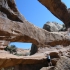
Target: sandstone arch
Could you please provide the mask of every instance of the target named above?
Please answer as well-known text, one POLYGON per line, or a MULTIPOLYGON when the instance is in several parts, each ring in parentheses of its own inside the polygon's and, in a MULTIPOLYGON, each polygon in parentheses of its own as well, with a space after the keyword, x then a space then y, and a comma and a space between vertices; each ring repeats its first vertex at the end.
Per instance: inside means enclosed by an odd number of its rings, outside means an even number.
POLYGON ((62 21, 63 21, 67 28, 69 28, 70 26, 70 14, 69 9, 67 9, 66 5, 62 2, 60 1, 62 0, 37 0, 44 5, 44 6, 48 8, 48 11, 49 9, 51 13, 62 21))
MULTIPOLYGON (((61 44, 68 45, 69 45, 69 41, 70 41, 69 37, 65 37, 64 34, 58 33, 52 33, 45 30, 37 27, 30 23, 26 20, 25 20, 24 16, 23 18, 22 16, 19 12, 16 7, 16 5, 14 1, 15 0, 1 0, 0 3, 0 10, 1 8, 0 15, 0 40, 4 40, 14 42, 30 42, 36 45, 41 44, 39 45, 43 46, 47 44, 53 46, 51 45, 56 45, 57 44, 57 45, 61 43, 61 44), (13 17, 13 19, 8 17, 8 12, 7 14, 6 10, 10 13, 9 16, 12 17, 13 17), (65 42, 66 43, 63 43, 63 39, 65 42), (56 41, 56 44, 55 43, 56 41)), ((53 0, 53 2, 51 0, 47 0, 48 2, 47 3, 49 4, 47 4, 50 9, 51 9, 49 3, 50 1, 52 5, 53 4, 52 6, 54 9, 54 5, 55 1, 53 0)), ((59 1, 58 1, 61 5, 61 6, 65 6, 59 1)), ((62 20, 65 19, 64 16, 62 20)), ((59 8, 61 10, 60 6, 59 8)), ((63 16, 59 17, 60 18, 63 16)), ((65 7, 64 8, 65 10, 65 7)))
MULTIPOLYGON (((61 44, 64 45, 70 45, 70 38, 69 36, 64 34, 64 33, 57 32, 53 33, 55 32, 49 32, 43 29, 37 27, 30 23, 23 17, 22 16, 19 12, 16 7, 16 5, 14 1, 15 0, 0 0, 0 40, 4 40, 10 42, 8 41, 13 42, 30 42, 36 45, 40 45, 39 48, 40 46, 44 47, 44 45, 48 45, 47 44, 52 46, 55 45, 61 44), (65 43, 63 41, 64 39, 65 43)), ((35 57, 31 56, 32 57, 19 57, 9 54, 8 54, 9 56, 2 54, 0 54, 0 68, 2 67, 6 67, 15 65, 20 64, 24 64, 28 63, 27 64, 41 63, 43 62, 44 64, 45 60, 41 57, 42 58, 37 57, 39 58, 35 57)), ((66 19, 62 17, 62 19, 65 23, 64 19, 66 19)), ((68 19, 69 20, 68 18, 66 21, 67 22, 68 20, 68 24, 69 23, 68 19)), ((48 4, 50 1, 52 0, 48 0, 48 4)), ((60 16, 59 18, 61 19, 60 16)), ((68 17, 68 14, 67 15, 68 17)))

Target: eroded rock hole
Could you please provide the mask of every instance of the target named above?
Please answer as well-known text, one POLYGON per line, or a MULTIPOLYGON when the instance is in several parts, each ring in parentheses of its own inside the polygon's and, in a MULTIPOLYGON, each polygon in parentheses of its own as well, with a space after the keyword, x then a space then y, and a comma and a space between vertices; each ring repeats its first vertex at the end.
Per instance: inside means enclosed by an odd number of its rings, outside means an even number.
POLYGON ((12 42, 4 49, 7 51, 12 54, 19 56, 30 56, 30 52, 31 46, 32 43, 26 43, 16 42, 12 42))

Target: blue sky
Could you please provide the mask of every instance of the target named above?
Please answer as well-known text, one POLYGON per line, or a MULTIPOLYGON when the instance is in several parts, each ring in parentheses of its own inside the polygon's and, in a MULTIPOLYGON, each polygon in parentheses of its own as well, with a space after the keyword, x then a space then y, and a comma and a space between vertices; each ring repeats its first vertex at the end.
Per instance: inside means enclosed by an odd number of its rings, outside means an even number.
MULTIPOLYGON (((62 24, 62 22, 52 14, 51 13, 47 8, 40 3, 39 4, 38 0, 15 0, 16 4, 17 7, 20 13, 24 16, 26 20, 38 27, 42 28, 44 24, 48 21, 52 22, 56 22, 60 24, 62 24)), ((12 43, 9 45, 16 45, 16 47, 22 48, 26 49, 31 47, 31 44, 29 43, 18 43, 14 42, 16 43, 12 43)), ((66 0, 62 0, 67 6, 68 9, 70 6, 70 2, 66 0)))

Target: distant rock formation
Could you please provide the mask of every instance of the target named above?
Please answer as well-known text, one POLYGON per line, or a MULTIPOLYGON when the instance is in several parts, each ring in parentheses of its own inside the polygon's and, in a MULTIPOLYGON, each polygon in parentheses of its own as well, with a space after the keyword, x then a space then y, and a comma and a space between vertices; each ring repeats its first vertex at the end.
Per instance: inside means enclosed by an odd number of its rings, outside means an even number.
POLYGON ((62 25, 55 22, 46 22, 48 23, 44 24, 43 29, 44 29, 51 32, 56 32, 60 31, 63 27, 62 25))

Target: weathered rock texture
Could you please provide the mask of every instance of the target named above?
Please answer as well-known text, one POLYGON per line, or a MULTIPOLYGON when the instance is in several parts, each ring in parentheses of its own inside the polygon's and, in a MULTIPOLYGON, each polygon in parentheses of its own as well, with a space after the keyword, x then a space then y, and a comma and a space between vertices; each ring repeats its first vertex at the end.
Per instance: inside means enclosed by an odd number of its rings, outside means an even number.
POLYGON ((7 47, 6 46, 10 43, 9 41, 1 40, 0 41, 0 50, 5 50, 3 49, 7 47))
POLYGON ((49 9, 51 13, 62 21, 64 22, 67 28, 70 27, 70 9, 67 9, 66 5, 65 4, 60 1, 62 0, 37 0, 44 5, 44 6, 48 8, 48 11, 49 9))
MULTIPOLYGON (((5 51, 1 50, 0 51, 0 69, 3 68, 13 66, 20 65, 18 64, 25 65, 32 65, 41 64, 40 67, 44 66, 43 65, 43 63, 45 67, 47 63, 45 57, 46 56, 41 55, 43 56, 35 56, 37 55, 33 56, 19 56, 13 55, 5 51), (43 66, 41 66, 41 65, 42 65, 43 66)), ((21 70, 21 69, 20 68, 20 70, 21 70)))
MULTIPOLYGON (((55 46, 58 45, 63 45, 65 46, 70 45, 70 37, 67 32, 49 32, 43 29, 37 27, 32 24, 31 24, 27 21, 22 16, 17 9, 15 4, 14 0, 0 0, 0 40, 3 40, 9 42, 30 42, 38 46, 38 47, 49 47, 45 45, 55 46)), ((62 51, 63 50, 56 50, 58 49, 52 50, 49 49, 51 48, 48 48, 44 51, 42 53, 42 50, 39 54, 39 49, 36 48, 36 49, 34 53, 33 51, 34 54, 36 51, 37 50, 38 50, 37 53, 35 55, 29 56, 19 56, 19 57, 15 55, 11 54, 8 53, 2 50, 0 52, 1 52, 0 55, 0 68, 12 66, 19 65, 19 64, 23 65, 21 68, 21 65, 19 70, 23 70, 24 69, 25 70, 25 68, 23 67, 25 63, 25 67, 27 68, 27 65, 32 65, 32 67, 33 67, 33 63, 36 67, 40 67, 37 69, 36 70, 42 69, 40 68, 44 66, 42 65, 46 66, 44 65, 48 66, 47 65, 45 53, 47 54, 48 53, 53 57, 52 58, 52 64, 55 66, 57 62, 57 61, 60 57, 59 54, 60 52, 63 56, 63 52, 67 51, 67 49, 62 51), (36 66, 38 64, 41 66, 36 66), (49 50, 48 51, 47 53, 46 50, 47 52, 47 49, 49 50), (55 57, 53 56, 58 55, 55 57), (23 69, 21 69, 22 67, 23 69)), ((53 0, 47 0, 48 6, 50 6, 51 5, 53 6, 50 9, 53 7, 54 10, 54 6, 54 5, 52 5, 53 3, 52 2, 56 3, 55 6, 56 11, 57 13, 57 8, 56 10, 57 6, 58 6, 58 7, 59 11, 61 9, 65 9, 65 5, 61 5, 63 4, 59 1, 61 0, 57 1, 59 0, 56 1, 58 2, 54 1, 55 0, 51 1, 53 0), (60 3, 60 6, 63 6, 61 7, 59 7, 58 4, 56 4, 58 3, 56 2, 60 3)), ((63 10, 64 12, 64 13, 62 12, 61 16, 60 13, 58 13, 58 15, 56 14, 54 14, 58 16, 59 15, 60 15, 59 18, 63 21, 64 21, 67 27, 69 24, 69 19, 67 18, 69 15, 67 13, 68 13, 67 10, 63 10), (66 16, 66 21, 65 19, 64 16, 65 18, 66 16), (64 17, 62 17, 63 15, 64 17), (65 14, 66 12, 66 15, 65 14)), ((8 44, 7 42, 6 46, 8 44)), ((54 13, 55 11, 53 12, 54 13)), ((33 70, 33 68, 32 69, 33 70)))
MULTIPOLYGON (((1 50, 0 51, 0 68, 10 67, 13 66, 20 65, 18 69, 19 70, 24 70, 22 69, 27 70, 33 70, 33 68, 36 68, 34 70, 39 70, 43 67, 47 67, 48 66, 47 64, 46 57, 47 59, 46 55, 49 53, 51 57, 52 65, 57 67, 56 64, 58 65, 58 63, 60 63, 60 66, 63 62, 63 65, 65 64, 65 59, 67 58, 63 58, 63 61, 61 60, 60 57, 63 56, 67 57, 69 59, 68 57, 70 56, 68 53, 70 53, 70 45, 69 47, 65 47, 59 46, 61 47, 57 46, 54 46, 56 47, 46 47, 42 48, 42 47, 37 50, 39 51, 35 54, 31 56, 19 56, 19 57, 15 55, 9 54, 8 52, 1 50), (61 63, 58 61, 60 59, 61 63)), ((52 70, 51 67, 50 70, 52 70)))
POLYGON ((13 21, 16 21, 23 22, 24 18, 22 16, 18 11, 16 7, 16 5, 14 1, 15 0, 0 0, 0 18, 1 16, 9 19, 13 21))
MULTIPOLYGON (((52 46, 52 47, 49 45, 44 46, 46 47, 38 47, 36 52, 34 53, 30 52, 33 54, 34 54, 35 57, 35 55, 40 57, 41 56, 43 55, 46 59, 47 58, 47 54, 50 54, 53 67, 54 66, 55 66, 57 62, 60 58, 61 56, 65 56, 70 57, 70 53, 69 49, 70 51, 70 46, 65 46, 65 47, 61 45, 52 46)), ((33 51, 32 49, 31 51, 33 51)), ((37 47, 37 46, 36 45, 36 47, 37 47)))
POLYGON ((6 17, 2 15, 0 15, 0 40, 6 40, 12 42, 30 42, 37 45, 39 44, 42 45, 48 44, 53 45, 55 45, 55 41, 57 45, 58 44, 60 43, 58 42, 62 42, 63 46, 64 45, 70 44, 69 42, 70 42, 68 35, 66 38, 65 36, 58 33, 57 34, 53 33, 49 33, 49 32, 37 27, 32 24, 31 24, 27 21, 24 19, 23 18, 19 13, 14 2, 14 0, 10 1, 8 0, 4 1, 6 0, 1 0, 0 2, 1 14, 5 14, 7 17, 6 17), (12 17, 13 17, 13 19, 9 18, 12 17), (8 13, 4 13, 7 11, 8 13), (63 45, 64 40, 65 42, 63 45), (24 20, 22 21, 21 19, 22 19, 24 20), (9 15, 10 17, 7 16, 9 15), (9 12, 10 14, 8 14, 9 12), (20 18, 18 17, 22 17, 20 18), (3 10, 5 11, 2 11, 3 10))
POLYGON ((61 30, 62 28, 63 30, 63 26, 62 25, 55 22, 46 22, 46 24, 44 24, 43 29, 44 29, 51 32, 57 32, 61 30))
POLYGON ((57 63, 57 64, 54 70, 70 70, 70 58, 64 57, 62 57, 57 63))
POLYGON ((13 42, 29 42, 33 43, 37 45, 38 44, 44 45, 47 44, 52 45, 56 45, 57 43, 57 45, 60 44, 59 42, 61 42, 61 44, 65 45, 67 45, 68 44, 69 46, 70 42, 69 44, 70 41, 69 36, 67 35, 65 35, 60 32, 61 33, 56 32, 56 33, 53 32, 51 33, 43 29, 37 27, 33 25, 26 21, 22 22, 24 23, 12 21, 6 18, 4 18, 0 17, 0 27, 1 25, 0 30, 0 38, 1 40, 5 40, 13 42), (55 43, 56 41, 56 44, 55 43))

